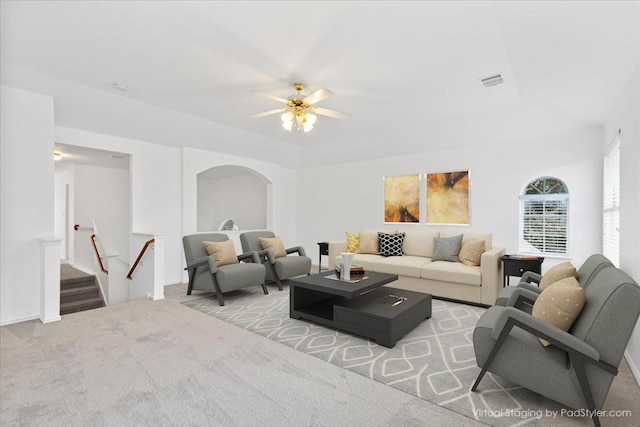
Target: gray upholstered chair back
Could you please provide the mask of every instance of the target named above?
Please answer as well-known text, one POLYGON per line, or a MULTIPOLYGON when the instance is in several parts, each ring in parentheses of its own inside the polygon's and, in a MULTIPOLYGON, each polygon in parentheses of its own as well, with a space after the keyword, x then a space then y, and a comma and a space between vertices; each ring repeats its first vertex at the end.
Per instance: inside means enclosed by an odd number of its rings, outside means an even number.
POLYGON ((599 254, 593 254, 587 258, 578 270, 576 277, 582 287, 585 289, 589 286, 592 281, 602 269, 613 266, 610 260, 603 255, 599 254))
POLYGON ((623 271, 614 267, 608 267, 599 271, 585 290, 586 302, 583 310, 569 332, 576 337, 581 339, 594 347, 600 354, 601 360, 618 367, 632 332, 640 314, 640 288, 636 282, 623 271))
POLYGON ((187 263, 198 258, 206 257, 209 255, 203 243, 205 241, 222 242, 228 240, 228 236, 226 234, 218 233, 204 233, 189 235, 183 237, 183 244, 187 263))
POLYGON ((240 239, 242 247, 243 252, 256 251, 262 251, 262 248, 258 239, 261 238, 271 238, 276 237, 274 233, 270 231, 252 231, 250 232, 245 232, 240 235, 240 239))

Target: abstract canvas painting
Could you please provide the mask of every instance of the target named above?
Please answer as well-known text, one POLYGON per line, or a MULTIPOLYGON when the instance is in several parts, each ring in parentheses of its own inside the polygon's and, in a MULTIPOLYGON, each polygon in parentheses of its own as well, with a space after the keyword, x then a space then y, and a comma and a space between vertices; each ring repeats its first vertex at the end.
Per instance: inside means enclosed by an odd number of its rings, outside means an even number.
POLYGON ((465 171, 430 173, 427 174, 426 191, 426 220, 428 224, 442 224, 465 225, 469 225, 469 170, 465 171))
POLYGON ((399 223, 418 223, 420 219, 420 174, 415 175, 397 176, 384 178, 384 222, 399 223))

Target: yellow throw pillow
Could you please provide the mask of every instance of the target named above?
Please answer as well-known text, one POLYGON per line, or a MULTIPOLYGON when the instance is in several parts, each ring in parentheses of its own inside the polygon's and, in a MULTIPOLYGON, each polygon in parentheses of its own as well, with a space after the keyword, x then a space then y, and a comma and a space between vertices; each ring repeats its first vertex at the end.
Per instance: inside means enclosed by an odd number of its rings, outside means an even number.
MULTIPOLYGON (((533 316, 561 329, 565 332, 569 330, 584 307, 586 300, 584 289, 579 284, 575 277, 568 277, 553 283, 543 290, 534 303, 532 311, 533 316)), ((539 337, 540 342, 545 346, 550 346, 549 342, 539 337)))
POLYGON ((203 243, 209 255, 213 256, 215 260, 218 267, 225 265, 239 263, 232 240, 226 240, 228 241, 218 242, 204 241, 203 243))
POLYGON ((485 241, 478 239, 471 239, 463 244, 458 256, 460 260, 464 265, 471 266, 480 266, 481 256, 486 250, 485 245, 485 241))
POLYGON ((570 277, 576 277, 577 272, 574 266, 569 262, 564 262, 549 269, 542 277, 539 284, 540 288, 544 289, 553 283, 565 278, 570 277))
POLYGON ((379 247, 379 241, 378 232, 373 230, 362 230, 359 234, 359 248, 357 249, 357 253, 364 254, 377 254, 379 247))
POLYGON ((272 238, 259 238, 260 246, 261 244, 262 249, 266 250, 270 250, 276 258, 281 257, 285 257, 287 254, 284 246, 280 237, 274 237, 272 238))
POLYGON ((358 250, 360 242, 360 238, 359 234, 356 233, 346 232, 347 247, 346 252, 353 253, 354 253, 358 250))

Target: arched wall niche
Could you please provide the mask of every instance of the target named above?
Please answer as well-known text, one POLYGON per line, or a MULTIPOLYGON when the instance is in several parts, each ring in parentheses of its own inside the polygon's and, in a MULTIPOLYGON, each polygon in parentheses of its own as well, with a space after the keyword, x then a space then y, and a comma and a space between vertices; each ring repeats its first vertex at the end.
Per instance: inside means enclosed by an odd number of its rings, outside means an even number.
POLYGON ((250 168, 236 165, 220 165, 201 172, 197 174, 197 232, 204 232, 217 231, 225 221, 232 220, 239 230, 250 230, 271 228, 271 202, 272 194, 271 187, 272 183, 262 174, 250 168))

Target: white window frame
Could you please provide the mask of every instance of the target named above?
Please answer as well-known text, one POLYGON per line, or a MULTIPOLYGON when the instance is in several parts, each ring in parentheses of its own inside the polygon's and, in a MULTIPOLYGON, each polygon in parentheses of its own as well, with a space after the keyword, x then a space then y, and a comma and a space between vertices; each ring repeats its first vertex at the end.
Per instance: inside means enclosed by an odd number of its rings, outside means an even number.
POLYGON ((602 247, 603 255, 607 257, 615 266, 619 266, 620 250, 620 171, 621 147, 620 138, 616 137, 611 146, 604 155, 603 162, 603 226, 602 247))
POLYGON ((519 228, 519 252, 525 254, 563 258, 569 256, 569 195, 568 188, 564 182, 556 177, 548 176, 541 176, 527 182, 523 188, 520 195, 519 228), (561 232, 560 237, 564 239, 564 246, 563 251, 555 250, 550 250, 558 247, 558 243, 554 243, 554 235, 546 232, 545 227, 550 220, 559 218, 557 215, 548 215, 544 212, 540 215, 527 215, 527 204, 531 202, 540 202, 543 206, 549 203, 564 203, 565 207, 564 220, 564 228, 561 232), (541 178, 553 180, 557 181, 563 185, 567 193, 533 194, 527 194, 527 190, 530 185, 541 178), (539 248, 525 239, 525 223, 534 216, 538 217, 537 219, 542 221, 542 229, 540 234, 541 244, 544 248, 539 248))

